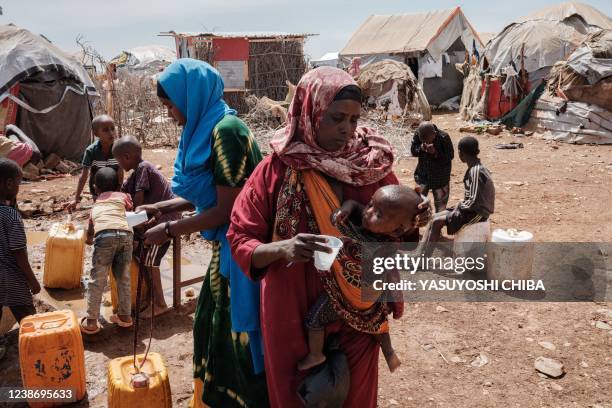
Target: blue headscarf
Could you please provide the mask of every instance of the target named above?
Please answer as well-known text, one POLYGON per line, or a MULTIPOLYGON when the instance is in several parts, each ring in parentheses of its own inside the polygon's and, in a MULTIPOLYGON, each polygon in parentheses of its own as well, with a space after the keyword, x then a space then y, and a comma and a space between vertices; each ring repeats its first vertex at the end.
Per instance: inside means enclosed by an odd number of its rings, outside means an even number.
MULTIPOLYGON (((174 175, 172 179, 172 189, 175 194, 189 201, 201 212, 216 205, 216 188, 210 163, 213 129, 227 115, 235 115, 236 111, 230 108, 223 99, 224 84, 220 74, 207 63, 187 58, 176 60, 161 73, 158 83, 167 97, 186 119, 180 140, 174 166, 174 175)), ((231 306, 232 330, 236 332, 248 332, 253 363, 256 373, 263 371, 263 351, 261 338, 259 314, 259 283, 252 282, 242 273, 232 257, 229 243, 226 236, 228 224, 200 232, 206 240, 217 240, 220 244, 220 273, 230 281, 232 294, 230 298, 231 306)))

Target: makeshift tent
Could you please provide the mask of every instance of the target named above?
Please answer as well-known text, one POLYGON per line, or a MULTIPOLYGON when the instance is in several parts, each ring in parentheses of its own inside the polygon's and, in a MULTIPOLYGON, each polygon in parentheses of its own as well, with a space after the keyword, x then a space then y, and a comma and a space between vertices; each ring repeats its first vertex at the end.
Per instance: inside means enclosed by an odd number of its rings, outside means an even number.
POLYGON ((311 60, 310 63, 313 68, 324 66, 328 66, 337 67, 339 66, 339 52, 330 52, 325 54, 319 58, 315 60, 311 60))
POLYGON ((387 112, 393 116, 413 117, 417 120, 431 120, 430 106, 422 90, 420 85, 407 65, 393 60, 384 60, 369 65, 362 70, 357 80, 369 102, 378 106, 386 106, 387 112))
POLYGON ((507 26, 486 45, 484 56, 477 66, 473 67, 465 80, 460 113, 465 120, 479 119, 497 120, 510 111, 533 89, 546 77, 555 63, 564 60, 588 36, 612 25, 609 18, 592 7, 577 3, 563 3, 530 14, 507 26))
POLYGON ((353 57, 361 57, 361 67, 383 59, 393 59, 407 64, 421 83, 429 103, 437 105, 452 97, 460 95, 463 85, 463 77, 455 68, 455 64, 465 61, 466 52, 473 53, 475 48, 480 53, 484 47, 477 34, 459 7, 452 9, 415 14, 397 15, 372 15, 357 29, 340 53, 343 63, 348 63, 353 57))
POLYGON ((147 45, 133 48, 123 52, 110 62, 116 64, 118 69, 125 69, 131 73, 138 74, 153 75, 159 72, 176 59, 176 51, 168 47, 160 45, 147 45))
POLYGON ((547 94, 539 100, 531 117, 531 124, 547 138, 573 143, 612 144, 612 30, 602 30, 586 39, 566 60, 555 65, 549 74, 547 94))
POLYGON ((513 63, 520 69, 521 49, 523 48, 525 69, 529 76, 532 89, 541 80, 547 76, 550 69, 557 61, 563 60, 590 34, 601 28, 612 28, 612 23, 609 17, 590 6, 578 3, 563 3, 555 6, 551 6, 528 15, 505 27, 487 46, 484 53, 491 73, 495 75, 500 75, 505 67, 513 63))
POLYGON ((13 25, 0 26, 0 133, 4 132, 6 125, 14 123, 35 142, 44 156, 54 153, 64 158, 80 160, 86 147, 91 140, 91 119, 90 98, 99 96, 93 83, 83 66, 64 52, 40 36, 13 25))

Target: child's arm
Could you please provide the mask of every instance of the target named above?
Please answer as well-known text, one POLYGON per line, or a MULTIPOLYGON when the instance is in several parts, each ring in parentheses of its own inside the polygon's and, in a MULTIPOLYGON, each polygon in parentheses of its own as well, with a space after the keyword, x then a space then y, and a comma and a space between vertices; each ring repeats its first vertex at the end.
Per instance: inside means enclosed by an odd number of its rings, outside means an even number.
POLYGON ((353 200, 346 200, 339 209, 332 213, 332 223, 339 225, 344 225, 349 218, 356 213, 361 214, 359 213, 363 212, 364 207, 363 205, 353 200))
POLYGON ((138 191, 133 195, 132 199, 133 203, 133 207, 136 208, 144 204, 144 194, 145 192, 141 190, 142 191, 138 191))
POLYGON ((40 292, 41 288, 39 283, 36 278, 32 270, 28 259, 27 248, 23 248, 16 250, 12 251, 16 261, 17 265, 24 275, 31 290, 32 294, 36 294, 40 292))
POLYGON ((84 167, 78 182, 77 188, 74 201, 70 204, 70 207, 73 211, 81 200, 81 195, 85 185, 88 179, 90 170, 89 167, 84 167))
POLYGON ((90 217, 88 225, 87 234, 86 244, 88 245, 92 245, 94 242, 94 228, 93 221, 90 217))
POLYGON ((124 178, 124 172, 123 168, 119 166, 117 173, 118 179, 118 185, 121 186, 122 186, 124 178))
POLYGON ((411 152, 412 156, 417 157, 421 157, 422 155, 422 151, 421 149, 422 143, 418 134, 418 132, 414 132, 413 138, 411 146, 411 152))

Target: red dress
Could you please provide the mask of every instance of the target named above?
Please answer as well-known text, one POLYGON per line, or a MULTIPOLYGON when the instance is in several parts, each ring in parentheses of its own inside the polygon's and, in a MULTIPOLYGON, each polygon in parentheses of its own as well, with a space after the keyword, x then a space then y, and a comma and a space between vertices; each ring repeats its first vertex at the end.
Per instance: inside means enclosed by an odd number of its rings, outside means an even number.
MULTIPOLYGON (((264 347, 265 370, 271 407, 303 407, 297 396, 297 387, 305 375, 297 370, 298 361, 305 357, 308 352, 304 319, 308 311, 323 290, 320 280, 312 263, 295 263, 288 267, 286 261, 275 262, 263 270, 251 269, 251 258, 254 250, 260 243, 269 243, 272 236, 277 198, 285 173, 286 167, 274 153, 262 161, 252 174, 235 202, 231 217, 231 223, 227 236, 232 248, 232 253, 241 270, 253 279, 262 279, 261 291, 261 319, 264 347)), ((347 357, 350 368, 351 386, 345 405, 347 407, 375 407, 377 402, 379 345, 373 336, 359 332, 340 322, 328 328, 330 332, 339 332, 342 349, 347 357)), ((352 199, 365 205, 379 187, 390 184, 399 184, 395 174, 391 173, 379 182, 361 187, 343 185, 343 200, 352 199)), ((298 232, 306 232, 306 216, 301 216, 298 232)))

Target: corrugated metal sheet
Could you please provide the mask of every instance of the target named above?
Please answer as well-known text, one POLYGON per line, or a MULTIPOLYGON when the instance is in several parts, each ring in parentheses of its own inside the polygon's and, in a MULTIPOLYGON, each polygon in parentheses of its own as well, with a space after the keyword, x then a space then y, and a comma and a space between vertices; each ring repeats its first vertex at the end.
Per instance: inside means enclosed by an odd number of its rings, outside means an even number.
POLYGON ((161 33, 161 35, 167 35, 181 37, 200 37, 223 38, 248 38, 255 39, 278 38, 303 38, 316 35, 318 34, 304 33, 269 32, 180 32, 170 31, 161 33))

